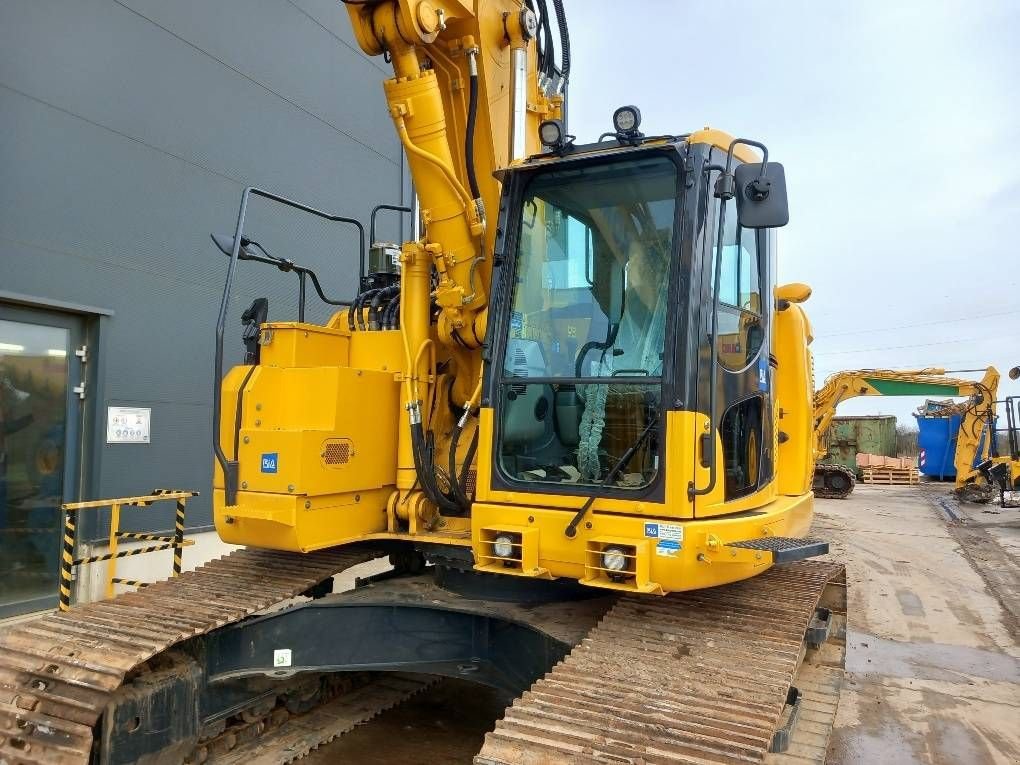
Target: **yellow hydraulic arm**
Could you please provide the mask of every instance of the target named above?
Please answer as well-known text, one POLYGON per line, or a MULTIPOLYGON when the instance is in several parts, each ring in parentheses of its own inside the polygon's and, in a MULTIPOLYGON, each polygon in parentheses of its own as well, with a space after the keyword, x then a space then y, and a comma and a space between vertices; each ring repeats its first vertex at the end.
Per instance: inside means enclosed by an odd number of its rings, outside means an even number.
POLYGON ((451 359, 446 368, 451 381, 450 398, 467 409, 477 407, 481 391, 481 346, 485 338, 492 264, 486 253, 493 252, 500 188, 492 170, 538 152, 538 126, 542 120, 561 117, 564 98, 539 70, 536 37, 538 29, 535 13, 519 0, 385 0, 346 3, 356 40, 367 55, 384 55, 393 66, 394 76, 383 83, 389 111, 408 161, 420 207, 424 236, 401 246, 400 314, 404 363, 401 407, 408 412, 410 422, 399 429, 397 488, 409 492, 416 482, 413 431, 421 421, 420 405, 436 392, 436 357, 451 359), (432 299, 440 311, 433 331, 429 309, 432 299), (439 282, 431 283, 433 265, 439 282))
POLYGON ((988 367, 981 381, 947 377, 944 369, 932 368, 913 370, 855 370, 839 372, 827 378, 823 386, 814 395, 815 460, 825 457, 827 449, 824 437, 839 404, 845 400, 859 396, 896 396, 919 395, 970 398, 970 403, 965 410, 959 433, 955 460, 958 486, 973 479, 977 473, 973 466, 978 457, 986 459, 991 449, 991 434, 984 435, 985 425, 993 414, 1000 373, 993 367, 988 367))
MULTIPOLYGON (((385 54, 392 64, 395 76, 384 83, 389 111, 410 166, 425 228, 423 241, 404 244, 402 256, 402 284, 412 311, 401 314, 412 354, 427 340, 429 269, 434 264, 440 278, 433 294, 441 311, 438 322, 439 342, 458 351, 479 348, 485 337, 487 304, 492 264, 484 258, 493 246, 499 186, 491 171, 538 151, 537 128, 541 120, 561 117, 563 96, 541 81, 533 39, 537 31, 535 14, 517 0, 476 3, 460 0, 385 0, 375 3, 347 3, 356 40, 368 55, 385 54)), ((456 389, 466 400, 478 369, 461 354, 461 371, 456 389)))

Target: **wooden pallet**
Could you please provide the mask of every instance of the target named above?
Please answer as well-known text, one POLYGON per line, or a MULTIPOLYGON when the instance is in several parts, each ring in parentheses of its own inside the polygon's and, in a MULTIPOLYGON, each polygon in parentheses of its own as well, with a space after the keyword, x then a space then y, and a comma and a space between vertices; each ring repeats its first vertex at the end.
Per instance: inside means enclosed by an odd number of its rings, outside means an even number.
POLYGON ((874 466, 862 468, 862 479, 864 484, 891 485, 914 485, 920 482, 919 471, 915 468, 894 468, 874 466))

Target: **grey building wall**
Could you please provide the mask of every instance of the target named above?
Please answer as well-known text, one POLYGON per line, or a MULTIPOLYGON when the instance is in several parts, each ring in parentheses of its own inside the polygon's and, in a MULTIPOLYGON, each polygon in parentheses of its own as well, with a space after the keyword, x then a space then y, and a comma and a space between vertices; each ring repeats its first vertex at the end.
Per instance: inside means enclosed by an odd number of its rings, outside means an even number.
MULTIPOLYGON (((353 40, 344 8, 332 0, 0 0, 0 291, 109 309, 114 315, 93 322, 92 416, 85 436, 86 498, 128 495, 163 485, 198 488, 204 495, 190 505, 189 527, 206 527, 210 522, 213 335, 227 261, 210 243, 209 232, 232 232, 243 187, 256 185, 324 209, 367 220, 372 205, 410 200, 409 182, 381 90, 386 64, 363 55, 353 40), (110 404, 152 407, 151 445, 105 445, 105 411, 110 404)), ((255 202, 245 231, 275 253, 315 267, 330 294, 350 298, 356 288, 357 248, 353 230, 323 225, 255 202)), ((269 296, 271 320, 296 319, 296 277, 262 266, 243 263, 226 333, 231 363, 240 359, 240 314, 255 296, 269 296)), ((172 526, 169 507, 140 523, 126 518, 125 529, 172 526)), ((310 319, 323 320, 329 313, 310 297, 310 319)), ((396 237, 394 217, 383 231, 396 237)))

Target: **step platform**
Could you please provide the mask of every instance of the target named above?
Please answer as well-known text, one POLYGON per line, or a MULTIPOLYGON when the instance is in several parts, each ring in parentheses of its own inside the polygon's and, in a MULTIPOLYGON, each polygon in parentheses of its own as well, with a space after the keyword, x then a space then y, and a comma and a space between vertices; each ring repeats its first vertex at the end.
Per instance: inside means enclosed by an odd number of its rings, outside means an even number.
POLYGON ((829 546, 827 542, 819 540, 802 538, 771 536, 762 538, 729 543, 727 547, 747 549, 772 552, 773 558, 773 563, 778 564, 796 561, 828 554, 829 546))

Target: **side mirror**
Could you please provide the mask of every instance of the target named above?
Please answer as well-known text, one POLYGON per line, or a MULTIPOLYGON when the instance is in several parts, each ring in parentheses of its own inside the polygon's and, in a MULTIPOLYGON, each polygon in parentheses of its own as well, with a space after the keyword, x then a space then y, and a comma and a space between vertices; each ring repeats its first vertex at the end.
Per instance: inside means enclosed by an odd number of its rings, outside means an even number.
POLYGON ((789 222, 788 202, 784 168, 780 163, 769 162, 765 163, 744 164, 737 167, 734 172, 734 192, 736 199, 739 224, 745 228, 758 229, 781 227, 789 222))

